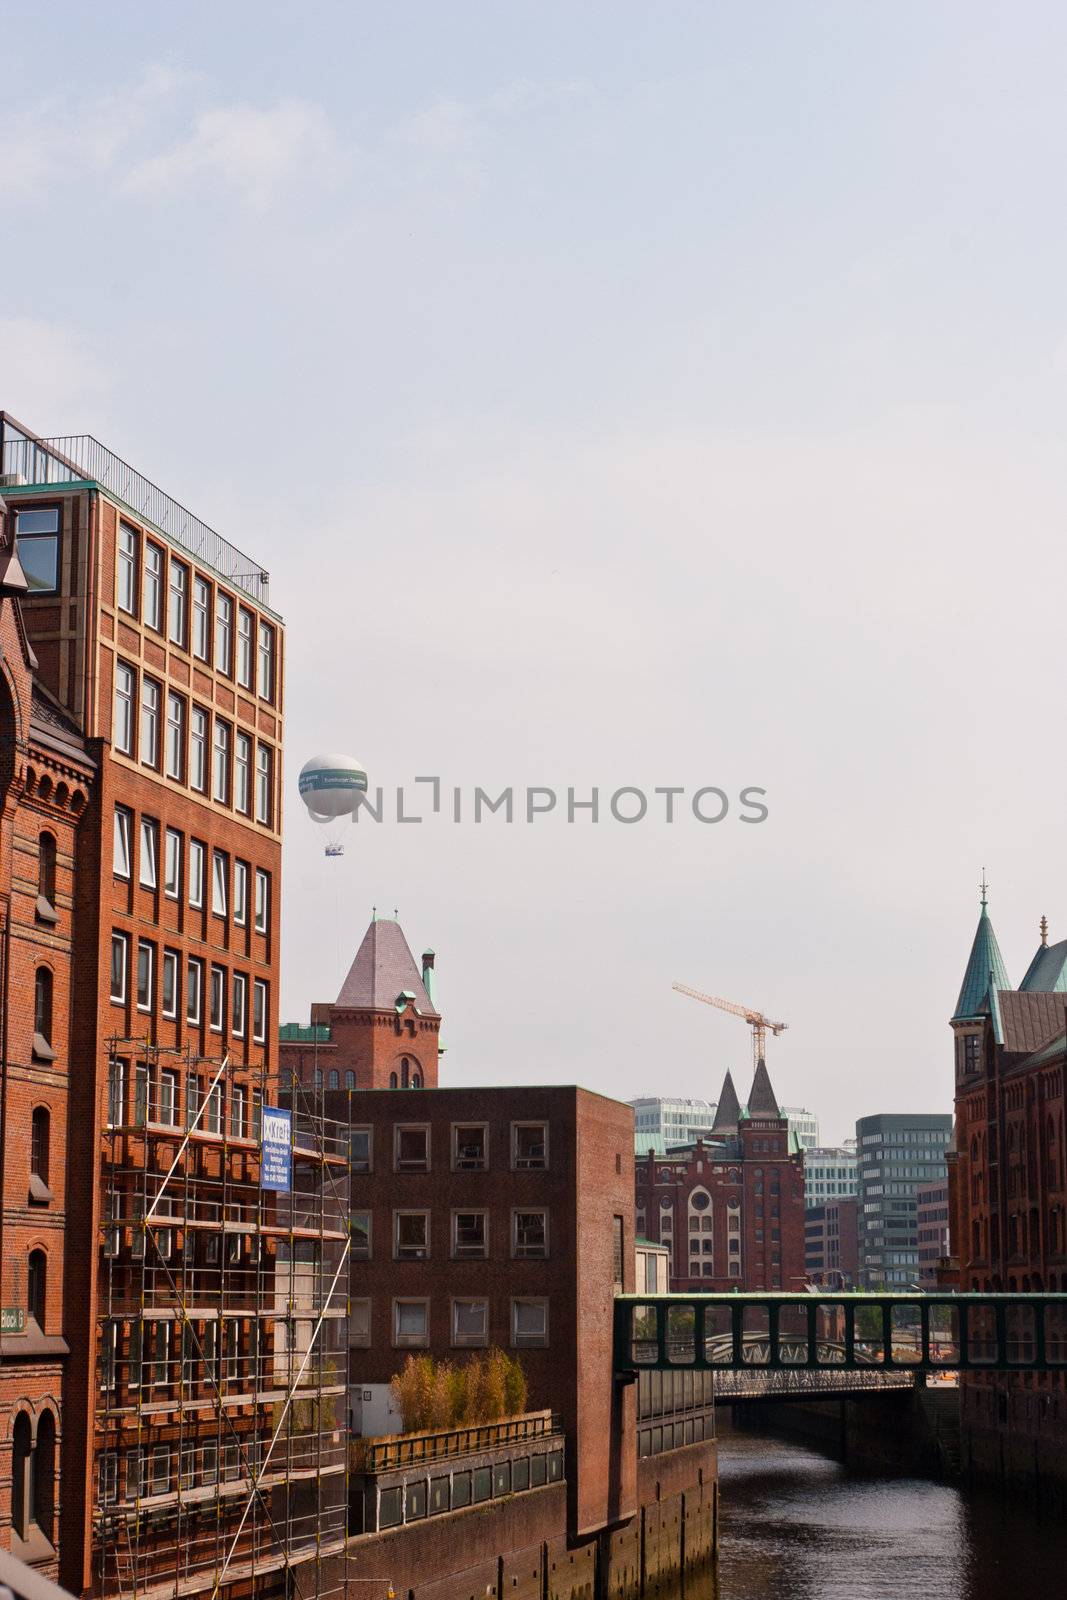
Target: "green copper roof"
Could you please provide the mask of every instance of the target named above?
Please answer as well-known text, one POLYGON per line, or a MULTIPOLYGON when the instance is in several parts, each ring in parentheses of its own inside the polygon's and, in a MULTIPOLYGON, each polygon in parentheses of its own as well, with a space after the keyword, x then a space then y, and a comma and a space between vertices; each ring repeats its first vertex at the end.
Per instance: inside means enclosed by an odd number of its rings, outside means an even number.
POLYGON ((1020 985, 1020 990, 1052 993, 1067 992, 1067 941, 1062 941, 1052 946, 1040 945, 1020 985))
POLYGON ((959 996, 952 1021, 980 1017, 990 990, 1010 990, 1011 986, 987 910, 987 903, 983 897, 978 924, 959 996))
POLYGON ((321 1024, 304 1025, 293 1023, 280 1025, 279 1036, 281 1040, 289 1042, 330 1042, 331 1037, 330 1026, 321 1024))

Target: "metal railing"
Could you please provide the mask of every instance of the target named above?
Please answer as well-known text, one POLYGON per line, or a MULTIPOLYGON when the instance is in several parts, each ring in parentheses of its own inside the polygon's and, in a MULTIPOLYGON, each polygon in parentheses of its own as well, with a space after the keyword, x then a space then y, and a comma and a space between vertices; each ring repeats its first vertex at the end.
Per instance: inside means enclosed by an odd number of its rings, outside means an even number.
POLYGON ((16 482, 40 487, 75 482, 94 483, 127 507, 140 519, 151 524, 186 553, 213 568, 223 578, 261 604, 269 605, 269 575, 267 571, 91 435, 38 438, 19 432, 8 419, 3 421, 0 473, 16 482))
POLYGON ((478 1424, 438 1431, 396 1436, 367 1441, 353 1440, 353 1468, 368 1474, 379 1473, 443 1458, 492 1450, 508 1444, 549 1437, 560 1432, 559 1422, 550 1411, 542 1411, 492 1423, 478 1424))

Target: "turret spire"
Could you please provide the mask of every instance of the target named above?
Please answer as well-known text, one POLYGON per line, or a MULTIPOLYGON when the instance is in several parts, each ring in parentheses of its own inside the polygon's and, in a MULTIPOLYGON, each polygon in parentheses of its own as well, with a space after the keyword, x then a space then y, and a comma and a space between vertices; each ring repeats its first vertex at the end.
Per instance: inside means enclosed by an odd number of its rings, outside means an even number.
POLYGON ((987 892, 988 888, 983 868, 981 890, 980 915, 964 977, 952 1020, 957 1021, 978 1018, 991 989, 1004 991, 1012 989, 988 912, 987 892))

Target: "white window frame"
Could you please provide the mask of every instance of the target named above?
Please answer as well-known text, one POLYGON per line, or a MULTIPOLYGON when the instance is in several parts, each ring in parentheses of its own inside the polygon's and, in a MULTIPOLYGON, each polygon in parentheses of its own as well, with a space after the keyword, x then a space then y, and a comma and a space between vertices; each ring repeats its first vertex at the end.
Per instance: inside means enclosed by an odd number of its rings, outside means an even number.
POLYGON ((181 876, 182 836, 180 832, 168 827, 165 832, 164 851, 164 892, 166 899, 181 900, 181 876))
POLYGON ((273 754, 269 746, 259 742, 256 754, 256 774, 255 779, 256 807, 255 820, 259 823, 267 826, 271 825, 272 813, 271 799, 272 792, 273 754))
POLYGON ((188 851, 189 869, 189 906, 194 909, 203 909, 204 900, 207 847, 202 841, 190 838, 188 851))
POLYGON ((212 745, 212 798, 220 804, 229 806, 231 789, 231 749, 232 745, 230 724, 221 718, 215 717, 212 745))
POLYGON ((116 600, 118 609, 132 616, 137 616, 137 575, 140 537, 138 531, 124 520, 120 520, 119 529, 117 570, 116 579, 116 600))
POLYGON ((257 932, 265 934, 269 932, 270 918, 270 874, 263 869, 256 868, 255 877, 255 928, 257 932))
POLYGON ((168 636, 171 642, 185 650, 188 622, 189 569, 186 564, 172 557, 169 564, 170 568, 168 588, 168 636))
POLYGON ((145 540, 142 613, 144 622, 156 632, 162 632, 162 605, 165 565, 165 559, 163 549, 150 540, 145 540))
POLYGON ((212 622, 211 585, 207 579, 198 574, 194 574, 193 580, 192 637, 191 635, 192 653, 200 661, 211 662, 212 622))
POLYGON ((112 966, 109 980, 110 998, 113 1003, 122 1004, 126 1002, 128 991, 130 944, 130 936, 126 933, 112 930, 112 966), (116 992, 116 986, 114 981, 115 961, 115 951, 121 947, 122 951, 120 992, 116 992))
POLYGON ((236 858, 233 864, 233 881, 232 920, 237 927, 247 925, 248 907, 248 892, 249 864, 236 858))
POLYGON ((155 979, 155 947, 151 941, 139 939, 137 946, 136 1007, 140 1013, 151 1013, 153 1006, 155 979), (148 980, 147 985, 148 997, 147 1002, 141 1000, 141 957, 143 951, 147 954, 147 968, 148 980))
POLYGON ((228 914, 228 881, 229 863, 226 853, 218 850, 212 850, 212 886, 211 907, 213 915, 225 919, 228 914))
POLYGON ((140 763, 155 770, 159 769, 161 688, 159 682, 143 674, 141 683, 140 710, 140 763))
POLYGON ((181 695, 173 691, 168 691, 167 699, 166 754, 166 775, 178 782, 184 782, 185 754, 185 701, 181 695))
POLYGON ((254 676, 256 668, 255 619, 252 613, 240 605, 238 611, 237 651, 236 674, 239 685, 249 690, 254 689, 254 676))
POLYGON ((178 952, 164 948, 161 969, 161 1014, 165 1019, 176 1020, 178 1013, 178 998, 180 991, 180 958, 178 952), (168 979, 168 971, 170 975, 170 984, 171 992, 169 1004, 167 999, 168 979))
POLYGON ((233 674, 233 599, 223 591, 216 587, 215 610, 215 669, 230 678, 233 674))
POLYGON ((158 886, 158 864, 159 824, 153 819, 141 817, 139 833, 139 884, 154 891, 158 886))
POLYGON ((226 970, 223 966, 213 963, 210 968, 209 983, 209 1027, 212 1032, 222 1033, 225 1025, 226 1009, 226 970))
POLYGON ((114 749, 133 758, 135 751, 135 742, 137 690, 137 671, 126 662, 117 661, 115 672, 115 700, 113 738, 114 749))
POLYGON ((234 794, 234 809, 244 815, 250 815, 252 803, 252 737, 248 733, 238 730, 235 735, 234 746, 233 788, 234 794))
POLYGON ((261 1044, 266 1042, 268 1007, 268 986, 266 980, 256 979, 253 982, 253 1017, 252 1021, 254 1042, 261 1044))
POLYGON ((165 1068, 160 1071, 159 1124, 166 1126, 178 1126, 179 1117, 180 1074, 174 1069, 165 1068), (169 1116, 164 1093, 164 1085, 169 1086, 170 1092, 169 1116))
POLYGON ((131 833, 132 813, 125 807, 116 805, 114 815, 113 875, 128 881, 132 873, 132 844, 131 833))
POLYGON ((209 745, 210 741, 210 717, 206 708, 193 704, 191 712, 189 782, 191 787, 199 793, 207 793, 210 771, 209 745))
POLYGON ((189 957, 187 962, 185 992, 186 998, 186 1021, 196 1026, 201 1023, 203 1012, 204 964, 201 957, 189 957), (190 1003, 191 996, 191 987, 195 989, 195 1013, 190 1003), (189 983, 195 976, 195 984, 189 983))
POLYGON ((243 1039, 246 1033, 248 997, 247 990, 247 975, 235 971, 231 976, 231 1031, 234 1037, 243 1039))
POLYGON ((257 654, 257 690, 259 698, 269 703, 273 703, 274 697, 275 668, 275 631, 270 623, 260 618, 258 629, 257 654))

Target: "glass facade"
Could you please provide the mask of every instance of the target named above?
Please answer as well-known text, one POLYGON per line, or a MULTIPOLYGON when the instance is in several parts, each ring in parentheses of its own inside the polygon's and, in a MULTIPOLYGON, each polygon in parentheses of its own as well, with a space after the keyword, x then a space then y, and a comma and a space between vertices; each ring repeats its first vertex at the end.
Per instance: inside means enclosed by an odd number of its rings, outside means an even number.
POLYGON ((921 1185, 947 1182, 945 1152, 952 1140, 952 1117, 947 1114, 903 1114, 866 1117, 857 1121, 860 1285, 870 1290, 883 1285, 891 1290, 916 1286, 919 1276, 917 1193, 921 1185))

